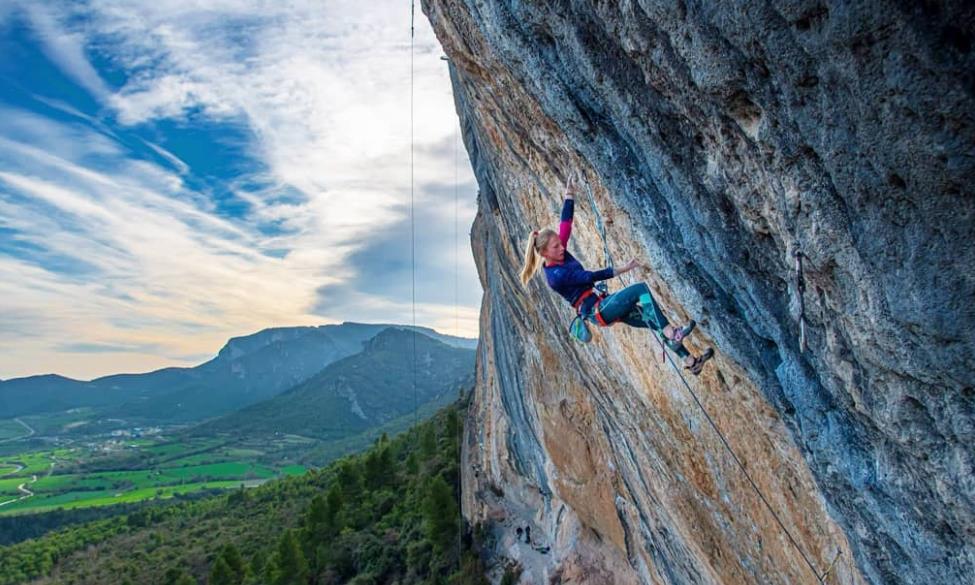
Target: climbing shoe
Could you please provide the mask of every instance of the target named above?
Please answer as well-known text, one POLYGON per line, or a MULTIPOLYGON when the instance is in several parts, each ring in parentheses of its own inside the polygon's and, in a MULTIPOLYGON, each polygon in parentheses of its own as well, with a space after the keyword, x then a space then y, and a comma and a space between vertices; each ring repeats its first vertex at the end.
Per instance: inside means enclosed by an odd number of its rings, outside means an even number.
POLYGON ((672 326, 673 336, 669 339, 675 342, 680 343, 685 338, 693 331, 696 326, 696 322, 692 319, 688 324, 681 328, 676 328, 672 326))
POLYGON ((699 356, 695 357, 692 364, 685 366, 686 369, 690 370, 692 374, 696 376, 700 374, 703 369, 705 363, 713 357, 715 351, 711 348, 708 348, 704 353, 699 356))

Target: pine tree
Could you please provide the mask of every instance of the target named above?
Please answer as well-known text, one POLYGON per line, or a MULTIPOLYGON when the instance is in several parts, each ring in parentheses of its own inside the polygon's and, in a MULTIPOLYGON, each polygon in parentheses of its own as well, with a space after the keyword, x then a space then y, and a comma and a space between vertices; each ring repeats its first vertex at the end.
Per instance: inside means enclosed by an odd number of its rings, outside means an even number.
POLYGON ((342 513, 344 506, 344 498, 341 490, 338 485, 333 485, 326 496, 326 500, 327 506, 325 520, 326 534, 330 536, 339 533, 344 527, 344 523, 342 520, 342 513))
POLYGON ((274 585, 303 585, 307 582, 308 574, 308 565, 292 529, 284 533, 279 543, 276 557, 276 561, 274 585))
POLYGON ((456 440, 458 434, 460 423, 459 417, 457 412, 455 409, 451 409, 446 413, 444 428, 445 426, 445 434, 448 439, 452 441, 456 440))
POLYGON ((277 558, 278 556, 275 551, 263 566, 262 573, 263 578, 262 583, 267 584, 272 584, 277 582, 278 569, 277 568, 278 562, 277 558))
POLYGON ((392 456, 389 448, 385 446, 372 449, 366 457, 365 462, 365 478, 367 486, 371 489, 376 489, 384 486, 389 482, 393 473, 393 465, 392 456))
POLYGON ((338 464, 336 471, 337 484, 341 487, 343 495, 352 498, 362 491, 362 473, 359 464, 351 460, 344 460, 338 464))
POLYGON ((328 505, 325 498, 319 494, 312 499, 305 517, 305 525, 306 533, 311 541, 320 541, 327 537, 327 528, 329 512, 328 505))
POLYGON ((224 547, 221 553, 221 557, 226 563, 232 572, 234 577, 234 581, 235 585, 239 585, 243 580, 245 571, 244 562, 239 552, 232 543, 228 543, 224 547))
POLYGON ((208 579, 208 585, 240 585, 234 572, 222 556, 219 556, 213 564, 208 579))
POLYGON ((442 477, 438 475, 428 483, 426 496, 423 501, 422 508, 426 533, 428 539, 438 551, 448 550, 457 532, 457 506, 453 497, 452 490, 442 477))
POLYGON ((436 455, 437 443, 436 431, 433 425, 427 425, 422 429, 420 440, 420 451, 423 459, 427 460, 431 459, 436 455))
POLYGON ((177 585, 177 584, 181 577, 185 575, 185 573, 181 568, 171 567, 166 570, 164 578, 164 585, 177 585))

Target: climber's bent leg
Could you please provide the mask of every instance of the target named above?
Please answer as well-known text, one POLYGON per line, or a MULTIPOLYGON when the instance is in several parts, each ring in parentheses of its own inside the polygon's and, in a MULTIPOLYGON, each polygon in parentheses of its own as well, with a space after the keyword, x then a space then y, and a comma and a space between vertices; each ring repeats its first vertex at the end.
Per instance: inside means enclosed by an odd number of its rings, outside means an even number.
POLYGON ((691 356, 681 342, 685 332, 690 333, 694 326, 685 327, 681 332, 678 340, 669 338, 665 332, 670 330, 670 338, 675 336, 674 327, 670 325, 667 319, 655 301, 647 286, 643 284, 645 291, 639 299, 640 318, 652 328, 657 336, 677 355, 685 360, 691 356))
MULTIPOLYGON (((608 323, 620 321, 634 327, 649 328, 673 351, 681 358, 685 359, 690 357, 688 350, 683 346, 682 342, 667 338, 664 332, 667 328, 673 329, 655 301, 646 283, 635 283, 603 299, 599 305, 599 312, 604 321, 608 323)), ((691 328, 687 328, 688 334, 691 328)))
POLYGON ((639 318, 634 319, 631 314, 640 315, 639 304, 641 296, 650 292, 648 286, 644 283, 635 283, 604 298, 599 305, 599 312, 604 321, 608 323, 618 321, 623 321, 632 326, 639 327, 653 327, 653 323, 648 324, 639 318))
POLYGON ((642 311, 643 320, 647 322, 654 329, 662 333, 669 323, 650 292, 649 287, 644 283, 639 283, 646 289, 643 294, 639 297, 638 301, 642 311))

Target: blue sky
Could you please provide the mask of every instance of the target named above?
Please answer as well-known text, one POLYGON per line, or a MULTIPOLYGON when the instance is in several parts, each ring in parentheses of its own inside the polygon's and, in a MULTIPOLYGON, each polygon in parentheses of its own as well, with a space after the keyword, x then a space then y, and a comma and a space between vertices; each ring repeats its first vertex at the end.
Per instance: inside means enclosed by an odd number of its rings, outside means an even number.
MULTIPOLYGON (((203 3, 187 0, 54 2, 0 1, 0 378, 54 372, 82 379, 173 365, 194 365, 211 357, 228 338, 269 327, 355 321, 410 322, 409 2, 287 2, 220 0, 203 3)), ((475 212, 476 186, 461 142, 442 51, 417 6, 415 139, 417 322, 449 333, 476 336, 480 290, 470 251, 468 230, 475 212)))

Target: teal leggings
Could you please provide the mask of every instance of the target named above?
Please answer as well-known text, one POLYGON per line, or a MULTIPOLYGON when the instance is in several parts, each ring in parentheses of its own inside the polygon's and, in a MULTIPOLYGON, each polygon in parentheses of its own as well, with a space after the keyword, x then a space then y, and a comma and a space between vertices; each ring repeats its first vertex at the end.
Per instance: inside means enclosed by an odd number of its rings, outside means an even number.
POLYGON ((599 305, 600 314, 607 323, 620 321, 634 327, 645 328, 650 328, 679 356, 683 358, 689 355, 688 350, 681 343, 666 339, 663 332, 665 328, 669 323, 654 299, 646 283, 635 283, 606 297, 599 305), (650 306, 642 307, 639 303, 640 297, 645 294, 650 297, 650 306))

